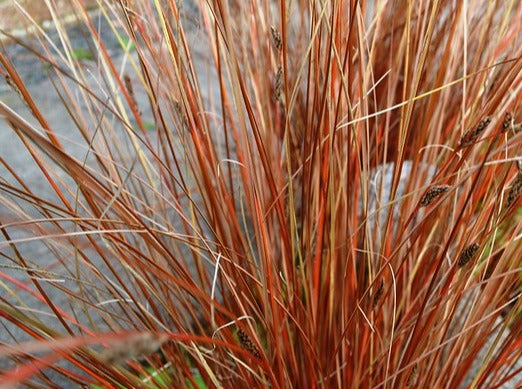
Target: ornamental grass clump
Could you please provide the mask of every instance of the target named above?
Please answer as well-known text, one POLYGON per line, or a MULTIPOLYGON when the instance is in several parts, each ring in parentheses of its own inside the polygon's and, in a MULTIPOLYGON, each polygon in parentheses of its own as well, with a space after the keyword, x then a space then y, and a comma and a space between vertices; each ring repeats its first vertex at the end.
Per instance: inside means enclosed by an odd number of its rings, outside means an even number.
POLYGON ((6 386, 48 387, 133 388, 141 387, 232 388, 404 388, 516 387, 522 379, 521 300, 522 221, 519 168, 522 147, 520 98, 522 94, 522 3, 514 1, 347 1, 193 0, 177 1, 99 0, 93 9, 82 0, 70 0, 73 24, 65 24, 55 0, 48 0, 51 28, 43 29, 23 4, 15 1, 18 14, 32 32, 24 37, 2 30, 0 72, 5 80, 0 105, 0 383, 6 386), (92 54, 81 60, 75 53, 81 49, 92 54))

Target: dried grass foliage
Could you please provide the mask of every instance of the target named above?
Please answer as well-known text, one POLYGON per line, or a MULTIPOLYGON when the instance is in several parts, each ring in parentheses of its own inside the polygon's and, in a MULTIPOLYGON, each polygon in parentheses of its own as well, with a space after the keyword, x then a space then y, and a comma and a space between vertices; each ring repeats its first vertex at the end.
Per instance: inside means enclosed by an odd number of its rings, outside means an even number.
POLYGON ((18 346, 2 345, 0 356, 9 356, 20 369, 0 372, 7 384, 39 379, 51 384, 38 370, 44 366, 76 382, 133 387, 162 385, 143 368, 148 364, 183 387, 195 386, 198 376, 210 387, 459 387, 471 379, 477 387, 497 386, 520 377, 521 286, 522 230, 519 171, 515 162, 521 159, 520 102, 522 83, 522 6, 515 1, 260 1, 198 1, 195 10, 174 1, 99 1, 100 13, 117 36, 124 60, 114 58, 82 0, 71 0, 96 58, 89 64, 76 58, 65 28, 55 21, 61 44, 55 48, 41 30, 30 45, 20 39, 46 67, 84 151, 82 159, 72 153, 66 138, 48 120, 5 49, 0 52, 1 74, 29 109, 23 115, 0 101, 0 115, 38 166, 41 181, 52 195, 45 196, 27 182, 6 156, 2 156, 0 240, 0 317, 5 330, 15 329, 37 342, 18 346), (393 162, 390 201, 372 210, 369 200, 372 170, 393 162), (38 259, 24 253, 25 244, 41 241, 54 263, 39 270, 38 259), (413 161, 404 192, 398 190, 405 161, 413 161), (386 214, 385 224, 369 222, 377 210, 386 214), (493 333, 497 340, 485 353, 482 349, 493 333), (44 306, 48 320, 30 309, 44 306), (428 176, 422 166, 435 167, 435 176, 428 176), (109 340, 129 335, 126 345, 109 340))

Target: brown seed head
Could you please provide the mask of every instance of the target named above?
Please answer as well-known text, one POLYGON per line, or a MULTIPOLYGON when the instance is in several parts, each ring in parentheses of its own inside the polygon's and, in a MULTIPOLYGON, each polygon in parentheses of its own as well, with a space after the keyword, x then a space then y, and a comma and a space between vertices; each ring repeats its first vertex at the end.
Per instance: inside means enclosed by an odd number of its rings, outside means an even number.
POLYGON ((508 194, 506 202, 506 207, 508 208, 514 203, 515 203, 519 196, 522 191, 522 173, 520 172, 519 172, 512 185, 508 194))
POLYGON ((461 138, 459 143, 461 147, 466 147, 474 143, 477 139, 484 131, 491 122, 490 118, 486 116, 483 120, 481 120, 477 127, 465 133, 461 138))
POLYGON ((273 26, 271 26, 271 32, 273 43, 277 50, 280 50, 282 46, 282 39, 280 34, 278 30, 273 26))
POLYGON ((263 359, 259 350, 255 344, 250 338, 243 330, 239 329, 237 332, 238 337, 242 347, 249 352, 255 357, 259 360, 263 359))
POLYGON ((430 188, 428 191, 422 198, 420 202, 420 206, 424 207, 428 206, 433 200, 442 194, 448 191, 450 187, 447 185, 440 185, 430 188))
POLYGON ((473 243, 464 249, 461 253, 458 259, 457 263, 460 268, 464 267, 474 256, 477 252, 480 246, 476 243, 473 243))

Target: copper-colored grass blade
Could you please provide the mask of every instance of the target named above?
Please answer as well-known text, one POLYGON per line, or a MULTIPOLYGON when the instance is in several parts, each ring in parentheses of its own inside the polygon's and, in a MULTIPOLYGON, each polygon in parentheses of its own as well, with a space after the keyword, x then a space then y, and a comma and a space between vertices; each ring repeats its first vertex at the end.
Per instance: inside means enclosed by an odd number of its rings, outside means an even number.
POLYGON ((398 0, 394 2, 352 1, 323 2, 209 1, 179 2, 119 0, 99 0, 94 11, 85 0, 72 0, 69 5, 75 25, 66 25, 55 0, 47 1, 50 29, 35 25, 40 17, 17 6, 32 35, 17 37, 15 32, 0 30, 12 44, 1 43, 0 73, 6 81, 0 104, 1 130, 8 134, 0 159, 0 319, 8 334, 0 336, 0 352, 20 369, 0 372, 0 381, 48 386, 54 379, 113 387, 164 386, 197 387, 202 380, 209 387, 426 387, 505 386, 520 380, 519 345, 521 229, 519 167, 522 79, 522 7, 516 2, 398 0), (20 163, 15 146, 32 160, 20 163), (23 58, 34 60, 30 75, 23 58))

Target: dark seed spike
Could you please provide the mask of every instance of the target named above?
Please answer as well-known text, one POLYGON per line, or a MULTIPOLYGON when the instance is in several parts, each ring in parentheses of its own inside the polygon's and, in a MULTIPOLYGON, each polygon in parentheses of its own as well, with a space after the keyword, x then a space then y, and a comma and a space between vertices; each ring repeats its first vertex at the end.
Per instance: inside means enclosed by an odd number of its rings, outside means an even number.
POLYGON ((461 253, 457 262, 458 267, 461 268, 465 266, 474 256, 477 252, 480 246, 477 243, 473 243, 464 249, 461 253))
POLYGON ((271 32, 273 43, 277 50, 280 50, 282 46, 282 39, 280 34, 278 30, 273 26, 271 28, 271 32))
POLYGON ((438 185, 440 186, 435 186, 429 189, 427 193, 423 196, 420 202, 420 206, 424 207, 428 206, 433 200, 442 194, 448 191, 450 187, 447 185, 438 185))
POLYGON ((474 143, 477 139, 484 131, 491 122, 490 118, 486 116, 483 120, 481 120, 477 127, 472 130, 470 130, 464 134, 461 138, 459 143, 461 147, 466 147, 474 143))
POLYGON ((255 344, 250 338, 242 329, 238 329, 237 334, 242 347, 249 352, 255 357, 260 360, 262 359, 261 352, 260 354, 259 350, 255 344))
POLYGON ((519 172, 512 185, 508 194, 506 202, 506 207, 508 208, 513 204, 514 204, 520 195, 522 191, 522 173, 519 172))

